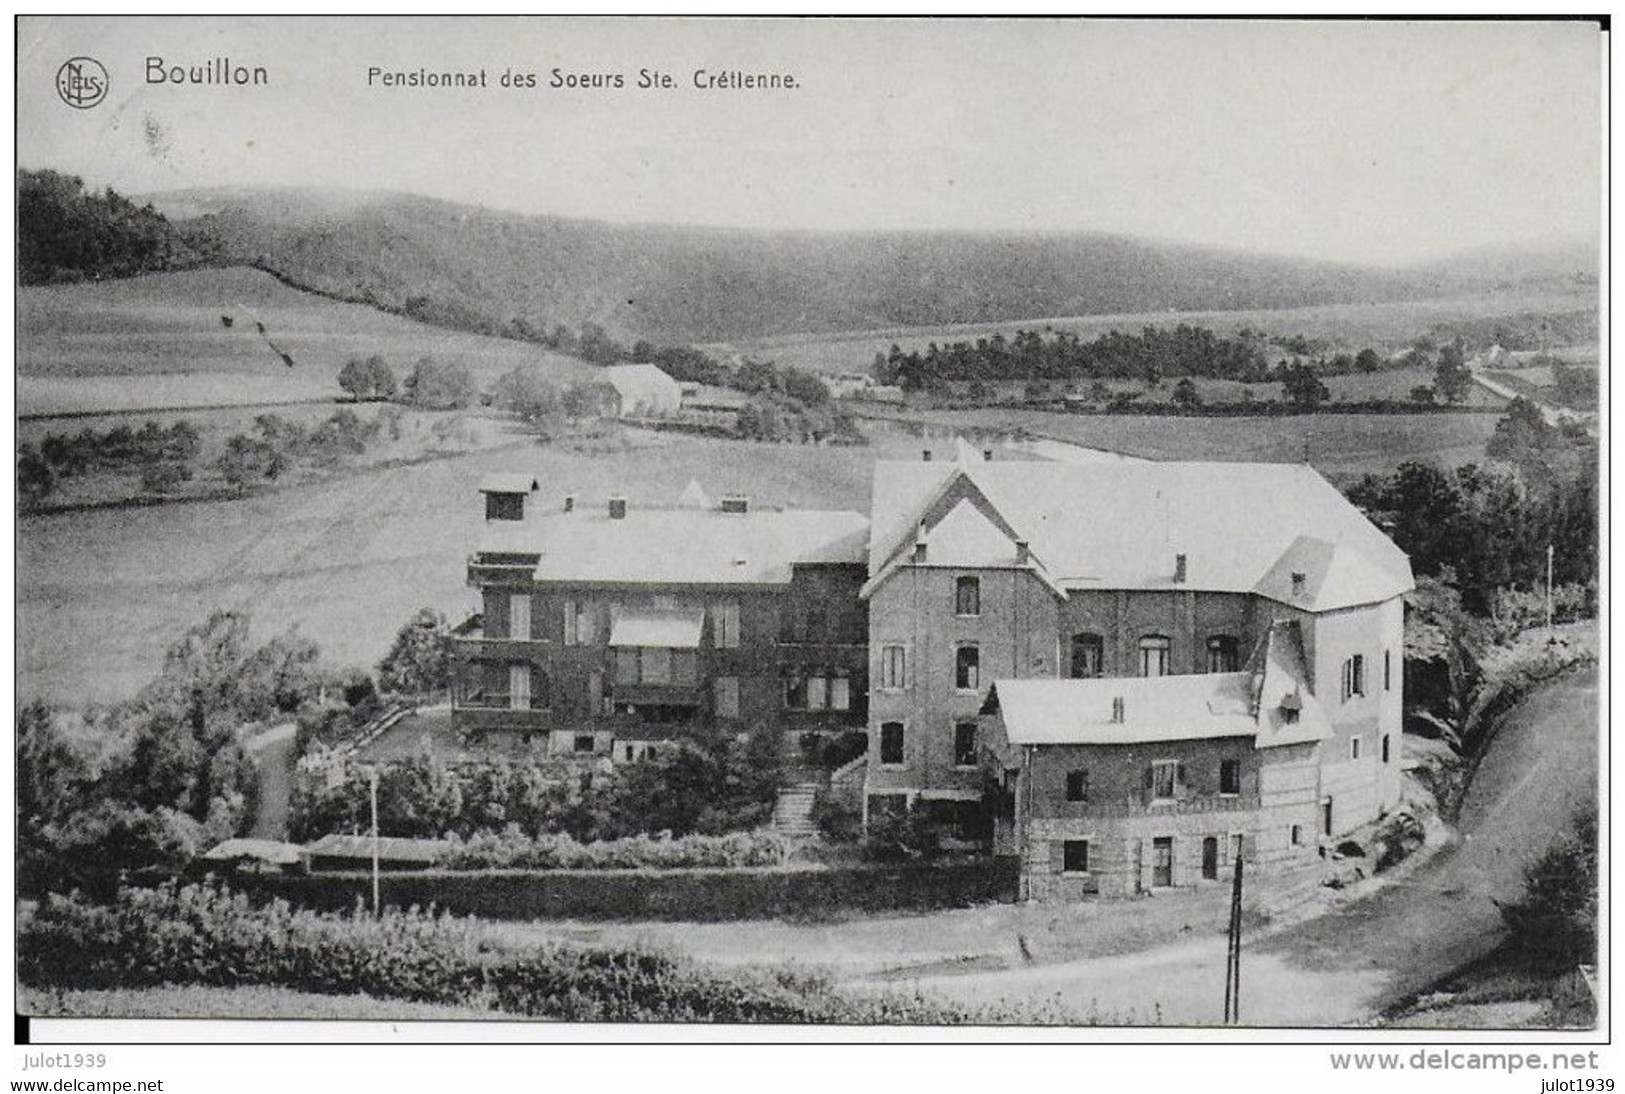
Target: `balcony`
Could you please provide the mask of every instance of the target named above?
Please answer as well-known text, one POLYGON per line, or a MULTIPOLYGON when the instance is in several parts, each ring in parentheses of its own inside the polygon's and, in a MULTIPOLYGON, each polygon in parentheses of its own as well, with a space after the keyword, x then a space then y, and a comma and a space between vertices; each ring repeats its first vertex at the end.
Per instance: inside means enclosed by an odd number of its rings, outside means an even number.
POLYGON ((1173 816, 1254 811, 1260 807, 1257 795, 1199 794, 1179 788, 1173 798, 1154 798, 1146 791, 1101 800, 1078 803, 1052 802, 1042 815, 1053 817, 1114 817, 1173 816))
POLYGON ((475 635, 453 638, 452 653, 454 659, 461 661, 492 660, 510 662, 526 662, 534 660, 546 642, 538 639, 519 639, 503 637, 491 638, 475 635))
POLYGON ((536 561, 521 562, 505 559, 497 560, 472 554, 467 560, 467 584, 473 587, 497 586, 502 587, 529 587, 534 580, 536 561))

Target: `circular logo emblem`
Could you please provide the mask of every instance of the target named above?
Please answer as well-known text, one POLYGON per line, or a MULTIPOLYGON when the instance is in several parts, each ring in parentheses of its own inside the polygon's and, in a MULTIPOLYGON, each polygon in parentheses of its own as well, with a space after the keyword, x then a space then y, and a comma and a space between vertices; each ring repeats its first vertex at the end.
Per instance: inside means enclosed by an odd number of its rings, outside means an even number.
POLYGON ((109 77, 103 65, 93 58, 81 56, 69 59, 59 68, 55 81, 57 93, 66 104, 76 109, 88 109, 96 106, 105 98, 109 85, 109 77))

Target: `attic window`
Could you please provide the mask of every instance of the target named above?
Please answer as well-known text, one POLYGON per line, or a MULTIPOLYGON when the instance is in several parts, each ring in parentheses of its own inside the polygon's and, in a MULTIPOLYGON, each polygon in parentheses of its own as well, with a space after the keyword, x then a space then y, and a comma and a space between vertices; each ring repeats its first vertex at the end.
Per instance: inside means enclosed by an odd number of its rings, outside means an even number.
POLYGON ((1125 703, 1123 697, 1113 697, 1112 703, 1111 722, 1118 724, 1122 724, 1125 720, 1125 703))
POLYGON ((1301 572, 1291 572, 1291 589, 1292 595, 1296 597, 1304 595, 1306 587, 1307 577, 1305 573, 1301 572))
POLYGON ((1302 704, 1300 699, 1296 692, 1285 695, 1282 699, 1279 708, 1283 722, 1287 724, 1296 724, 1299 720, 1302 704))

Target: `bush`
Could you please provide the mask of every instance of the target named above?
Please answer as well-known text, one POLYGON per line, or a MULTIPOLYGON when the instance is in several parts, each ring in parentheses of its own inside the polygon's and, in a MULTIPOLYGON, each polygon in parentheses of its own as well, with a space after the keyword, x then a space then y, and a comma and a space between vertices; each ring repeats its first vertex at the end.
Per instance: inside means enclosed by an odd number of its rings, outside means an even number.
POLYGON ((859 806, 825 789, 820 789, 815 799, 812 814, 812 820, 823 837, 833 843, 851 844, 856 842, 863 837, 862 812, 859 806))
POLYGON ((478 395, 473 376, 467 368, 457 363, 444 364, 425 357, 418 362, 404 384, 404 399, 411 404, 429 409, 461 409, 473 405, 478 395))
POLYGON ((1515 945, 1533 958, 1558 965, 1593 964, 1597 959, 1597 914, 1599 891, 1597 860, 1597 816, 1590 810, 1577 815, 1546 853, 1526 870, 1524 899, 1520 904, 1501 908, 1513 932, 1515 945))
POLYGON ((439 868, 455 870, 503 869, 561 870, 654 868, 659 869, 781 866, 788 863, 795 845, 775 832, 758 830, 717 835, 689 835, 677 838, 664 838, 642 835, 582 843, 566 833, 530 837, 514 826, 500 833, 477 833, 464 840, 453 839, 453 848, 438 861, 439 868))
POLYGON ((789 969, 715 971, 684 958, 652 950, 550 946, 519 952, 504 951, 473 921, 418 910, 386 910, 379 917, 298 910, 278 899, 257 907, 244 895, 218 886, 165 884, 150 890, 123 888, 109 906, 53 895, 19 920, 18 977, 32 986, 77 989, 142 987, 162 984, 265 985, 326 994, 352 994, 502 1010, 530 1017, 572 1021, 700 1021, 802 1023, 957 1023, 977 1021, 1078 1021, 1074 1016, 1046 1009, 966 1008, 897 993, 840 994, 826 977, 789 969))

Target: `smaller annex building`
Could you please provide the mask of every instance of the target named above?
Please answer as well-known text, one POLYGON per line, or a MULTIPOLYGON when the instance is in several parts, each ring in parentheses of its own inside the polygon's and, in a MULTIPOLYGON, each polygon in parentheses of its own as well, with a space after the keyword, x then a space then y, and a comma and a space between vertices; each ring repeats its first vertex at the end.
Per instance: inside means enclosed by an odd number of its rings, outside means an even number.
POLYGON ((983 708, 985 778, 999 788, 994 815, 995 849, 1021 857, 1021 895, 1027 899, 1075 899, 1084 895, 1118 896, 1230 878, 1238 854, 1251 870, 1275 871, 1315 862, 1320 835, 1320 750, 1334 728, 1312 692, 1297 622, 1283 620, 1270 626, 1243 670, 1159 678, 1013 679, 994 681, 983 708))

